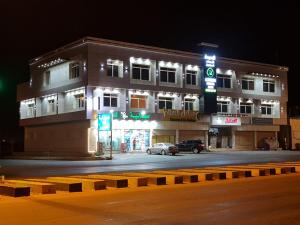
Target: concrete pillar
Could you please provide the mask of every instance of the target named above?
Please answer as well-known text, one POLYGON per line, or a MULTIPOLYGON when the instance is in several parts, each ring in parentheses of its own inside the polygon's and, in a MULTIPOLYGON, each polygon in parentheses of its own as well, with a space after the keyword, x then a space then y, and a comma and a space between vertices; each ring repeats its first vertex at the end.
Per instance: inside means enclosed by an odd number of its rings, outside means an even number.
POLYGON ((125 92, 125 96, 126 108, 126 112, 129 112, 130 107, 129 96, 129 92, 127 89, 125 92))
POLYGON ((208 150, 208 137, 209 139, 208 135, 208 131, 205 131, 205 146, 208 150))
POLYGON ((257 147, 257 131, 254 131, 254 148, 256 151, 257 147))
POLYGON ((232 149, 235 149, 236 148, 235 139, 235 130, 233 129, 231 129, 232 143, 232 149))
POLYGON ((179 142, 179 131, 180 130, 176 129, 176 133, 175 142, 177 145, 179 142))

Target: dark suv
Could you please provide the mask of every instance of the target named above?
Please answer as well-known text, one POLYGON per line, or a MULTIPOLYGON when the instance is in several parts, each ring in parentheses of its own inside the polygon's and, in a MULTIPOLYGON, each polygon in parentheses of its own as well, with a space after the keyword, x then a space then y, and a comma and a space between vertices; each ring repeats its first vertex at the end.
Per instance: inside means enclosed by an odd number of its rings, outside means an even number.
POLYGON ((186 140, 188 141, 184 141, 178 144, 176 144, 177 149, 178 147, 179 152, 187 152, 200 153, 201 151, 205 149, 205 147, 204 143, 200 140, 186 140))

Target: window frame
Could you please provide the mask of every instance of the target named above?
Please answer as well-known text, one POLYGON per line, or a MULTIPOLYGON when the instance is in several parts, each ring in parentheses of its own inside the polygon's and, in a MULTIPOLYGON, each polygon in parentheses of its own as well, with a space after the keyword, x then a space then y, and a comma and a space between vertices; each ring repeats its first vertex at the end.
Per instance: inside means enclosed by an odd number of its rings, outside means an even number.
POLYGON ((184 101, 184 110, 187 111, 194 111, 194 107, 195 99, 187 98, 185 98, 184 101), (189 107, 192 106, 192 109, 189 107), (188 105, 188 107, 185 106, 188 105), (186 109, 187 108, 189 109, 186 109))
POLYGON ((253 114, 253 103, 240 103, 239 108, 240 115, 241 114, 253 114), (250 105, 250 111, 252 112, 248 113, 247 111, 247 107, 249 107, 250 105), (245 111, 246 112, 242 112, 241 108, 244 107, 245 111))
POLYGON ((263 92, 274 93, 275 93, 275 80, 265 79, 263 79, 263 92), (267 84, 267 90, 265 90, 265 84, 267 84), (273 85, 273 91, 271 91, 271 85, 273 85))
POLYGON ((131 79, 135 80, 144 81, 151 81, 151 65, 147 65, 135 63, 132 63, 131 66, 131 79), (143 75, 142 71, 144 70, 142 69, 148 69, 148 80, 146 79, 142 79, 143 75), (134 79, 134 75, 133 73, 134 69, 139 69, 139 79, 135 78, 134 79))
POLYGON ((164 66, 160 66, 159 69, 159 81, 162 83, 166 83, 177 84, 177 74, 176 76, 177 69, 175 68, 168 67, 164 66), (166 72, 167 81, 162 81, 161 79, 162 75, 161 77, 161 72, 166 72), (168 74, 173 73, 174 73, 174 82, 170 82, 170 78, 169 80, 170 75, 168 74))
POLYGON ((261 115, 268 116, 274 115, 273 114, 273 110, 274 106, 272 105, 266 104, 262 104, 261 107, 261 115), (263 113, 263 108, 265 108, 265 112, 267 113, 263 113), (270 109, 270 114, 268 113, 268 109, 270 109))
POLYGON ((242 89, 243 90, 253 90, 251 91, 255 90, 255 79, 253 78, 244 77, 240 80, 242 80, 242 85, 241 83, 242 89), (243 88, 243 82, 247 82, 247 88, 243 88), (253 82, 253 89, 250 89, 250 84, 248 83, 253 82))
POLYGON ((173 106, 174 98, 170 97, 159 97, 158 100, 158 107, 160 110, 165 109, 173 109, 173 106), (167 105, 168 102, 171 102, 171 108, 168 108, 167 105), (160 103, 162 102, 164 103, 164 107, 162 108, 160 107, 160 103))
POLYGON ((55 99, 48 99, 47 102, 47 113, 55 113, 56 111, 55 107, 56 103, 55 105, 55 99))
POLYGON ((194 70, 192 70, 186 69, 185 76, 185 81, 186 85, 191 85, 196 86, 198 82, 197 83, 198 71, 194 70), (191 81, 193 81, 192 77, 195 76, 195 84, 193 84, 193 82, 191 81), (190 81, 192 82, 188 83, 188 76, 190 76, 190 81))
POLYGON ((139 95, 133 94, 130 96, 130 108, 135 109, 146 109, 147 107, 147 100, 148 102, 147 98, 148 100, 147 96, 143 95, 139 95), (138 104, 138 107, 132 107, 132 100, 137 100, 138 104), (140 105, 140 101, 143 101, 141 100, 145 101, 145 107, 140 107, 141 103, 140 105), (136 97, 137 96, 139 97, 136 97))
POLYGON ((43 86, 46 87, 50 85, 50 74, 51 74, 50 70, 46 70, 43 74, 43 86))
POLYGON ((76 63, 70 63, 69 66, 69 80, 75 79, 80 77, 80 66, 78 62, 74 62, 76 63))
POLYGON ((27 117, 34 117, 35 115, 35 103, 29 103, 31 104, 27 104, 27 117))
POLYGON ((231 89, 232 87, 232 76, 230 75, 221 74, 217 74, 217 88, 222 88, 231 89), (230 87, 225 87, 226 82, 225 81, 225 80, 229 80, 230 87), (220 84, 219 79, 222 79, 222 87, 218 85, 220 84))
POLYGON ((110 93, 103 93, 103 107, 107 107, 114 108, 118 107, 118 101, 119 103, 118 98, 119 97, 118 94, 110 93), (105 98, 108 98, 109 100, 109 105, 105 105, 105 98), (115 99, 116 101, 116 106, 112 106, 112 99, 115 99))
POLYGON ((217 111, 219 113, 228 113, 229 109, 229 102, 227 101, 217 101, 217 111), (226 106, 227 110, 225 111, 227 112, 223 111, 223 106, 226 106), (219 104, 220 106, 221 111, 218 110, 219 108, 219 104))
POLYGON ((75 101, 75 109, 81 109, 85 108, 85 96, 82 92, 81 94, 78 94, 74 95, 75 101))

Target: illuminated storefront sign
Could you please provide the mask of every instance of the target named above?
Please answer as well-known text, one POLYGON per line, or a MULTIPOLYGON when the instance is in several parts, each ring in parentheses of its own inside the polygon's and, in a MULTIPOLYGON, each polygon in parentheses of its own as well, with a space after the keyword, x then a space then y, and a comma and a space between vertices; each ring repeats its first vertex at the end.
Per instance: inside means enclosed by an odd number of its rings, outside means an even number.
POLYGON ((196 121, 198 116, 198 112, 193 111, 177 110, 163 110, 164 120, 177 121, 196 121))
POLYGON ((205 92, 211 93, 215 93, 216 91, 216 71, 215 64, 216 56, 214 55, 209 55, 205 54, 204 57, 205 62, 204 63, 205 67, 204 68, 204 72, 205 88, 205 92))
POLYGON ((102 114, 98 114, 98 130, 101 131, 110 131, 111 129, 111 122, 112 124, 111 118, 111 114, 109 113, 104 113, 102 114))
POLYGON ((149 120, 151 119, 151 115, 149 114, 144 113, 140 112, 128 112, 130 113, 124 112, 114 112, 113 114, 113 118, 116 119, 133 120, 149 120))
POLYGON ((239 117, 234 117, 218 116, 212 116, 212 125, 230 126, 240 126, 241 124, 241 118, 239 117))

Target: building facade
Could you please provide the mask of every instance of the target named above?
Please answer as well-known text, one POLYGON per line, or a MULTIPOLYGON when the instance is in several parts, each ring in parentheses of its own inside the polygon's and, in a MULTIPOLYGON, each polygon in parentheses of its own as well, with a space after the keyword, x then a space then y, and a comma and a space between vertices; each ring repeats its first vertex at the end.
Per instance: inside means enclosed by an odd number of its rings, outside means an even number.
POLYGON ((30 61, 30 81, 19 85, 17 91, 17 99, 20 103, 20 124, 25 130, 25 153, 35 155, 87 155, 96 151, 99 142, 105 148, 110 148, 111 132, 113 152, 128 151, 145 151, 147 147, 157 142, 168 142, 175 143, 189 139, 200 139, 213 148, 254 149, 262 148, 264 139, 268 137, 276 137, 281 125, 287 125, 287 113, 286 104, 288 99, 287 78, 288 68, 279 66, 218 57, 216 59, 217 111, 213 114, 202 114, 201 96, 205 93, 201 85, 203 77, 200 61, 203 55, 102 39, 87 37, 41 56, 30 61), (112 119, 112 132, 102 128, 108 125, 106 120, 109 114, 112 119))

